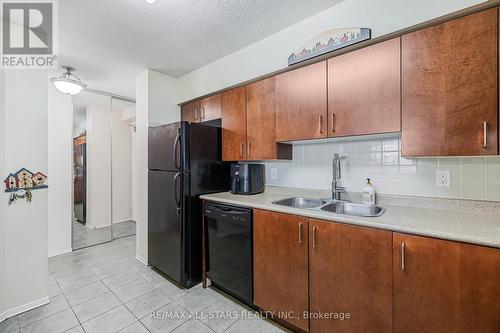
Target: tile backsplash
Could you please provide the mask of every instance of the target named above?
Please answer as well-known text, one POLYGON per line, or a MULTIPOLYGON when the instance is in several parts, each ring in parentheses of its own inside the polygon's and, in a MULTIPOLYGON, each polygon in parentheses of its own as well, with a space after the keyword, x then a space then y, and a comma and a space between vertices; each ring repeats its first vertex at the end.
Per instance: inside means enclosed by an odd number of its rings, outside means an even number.
POLYGON ((378 193, 447 198, 477 200, 500 201, 500 157, 425 158, 408 159, 401 156, 401 141, 399 136, 386 136, 378 138, 355 138, 348 140, 328 140, 309 143, 295 143, 293 147, 293 161, 279 161, 265 162, 266 168, 266 184, 273 186, 305 188, 327 190, 331 189, 332 173, 332 158, 334 153, 338 153, 343 157, 341 185, 349 192, 361 192, 366 182, 366 178, 370 178, 378 193), (436 187, 436 170, 450 170, 450 187, 436 187), (274 168, 277 177, 273 180, 272 173, 274 168))

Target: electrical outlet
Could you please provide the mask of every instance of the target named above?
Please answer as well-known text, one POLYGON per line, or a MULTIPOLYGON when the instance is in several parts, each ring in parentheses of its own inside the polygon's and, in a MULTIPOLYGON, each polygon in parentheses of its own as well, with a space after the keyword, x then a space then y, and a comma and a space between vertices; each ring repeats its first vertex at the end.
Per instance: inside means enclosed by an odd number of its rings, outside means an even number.
POLYGON ((271 167, 271 179, 274 180, 278 179, 278 172, 277 168, 273 167, 272 169, 271 167))
POLYGON ((437 187, 446 188, 450 187, 450 170, 437 170, 436 173, 436 185, 437 187))

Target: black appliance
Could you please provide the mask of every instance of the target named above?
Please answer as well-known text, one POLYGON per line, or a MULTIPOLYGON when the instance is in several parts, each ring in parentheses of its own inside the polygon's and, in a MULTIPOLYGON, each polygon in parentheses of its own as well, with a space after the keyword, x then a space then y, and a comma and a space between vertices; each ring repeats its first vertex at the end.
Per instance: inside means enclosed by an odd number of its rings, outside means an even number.
POLYGON ((149 128, 148 158, 149 162, 148 189, 148 255, 151 265, 178 283, 189 288, 200 282, 202 266, 201 233, 202 207, 199 195, 216 192, 227 191, 230 186, 230 164, 221 161, 221 129, 217 127, 181 122, 149 128))
POLYGON ((205 223, 206 229, 206 266, 207 276, 210 280, 212 285, 228 293, 234 297, 249 305, 253 304, 253 254, 252 246, 253 238, 252 209, 223 205, 207 203, 204 208, 205 223))
POLYGON ((265 185, 265 170, 263 164, 231 164, 231 193, 238 194, 246 195, 250 195, 260 193, 264 191, 265 185))

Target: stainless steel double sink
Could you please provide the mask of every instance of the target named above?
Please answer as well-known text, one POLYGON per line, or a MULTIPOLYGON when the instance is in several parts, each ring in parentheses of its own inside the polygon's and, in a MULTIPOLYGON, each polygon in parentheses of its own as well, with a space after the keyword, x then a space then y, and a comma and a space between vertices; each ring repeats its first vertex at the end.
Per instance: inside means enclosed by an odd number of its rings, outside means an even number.
POLYGON ((294 208, 319 210, 339 214, 351 215, 365 217, 375 217, 380 216, 386 211, 383 207, 375 205, 369 205, 354 203, 343 201, 334 201, 323 199, 317 199, 302 197, 294 197, 272 202, 273 204, 283 206, 294 208))

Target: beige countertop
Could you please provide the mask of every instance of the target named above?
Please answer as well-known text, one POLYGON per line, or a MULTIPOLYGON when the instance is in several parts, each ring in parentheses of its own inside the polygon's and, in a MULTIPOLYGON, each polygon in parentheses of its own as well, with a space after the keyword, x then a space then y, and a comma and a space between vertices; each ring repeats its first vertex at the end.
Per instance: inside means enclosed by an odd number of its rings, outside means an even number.
POLYGON ((304 191, 273 187, 268 187, 264 193, 249 196, 232 194, 228 192, 202 195, 201 199, 213 202, 234 205, 303 216, 318 219, 361 226, 388 230, 398 232, 482 245, 500 248, 500 216, 494 215, 464 212, 453 210, 409 207, 384 204, 385 212, 381 217, 361 217, 325 212, 318 209, 299 209, 271 204, 275 201, 295 196, 306 196, 316 198, 325 197, 325 191, 304 191))

